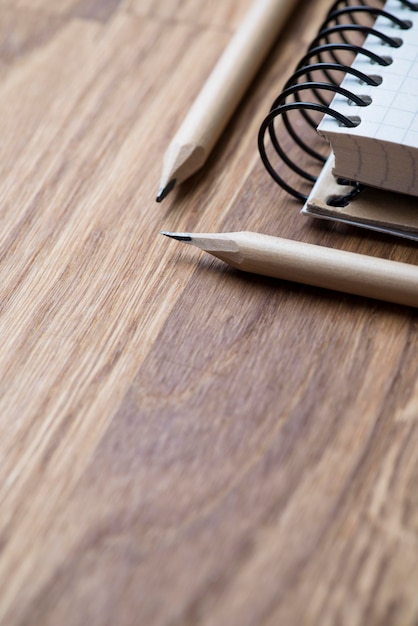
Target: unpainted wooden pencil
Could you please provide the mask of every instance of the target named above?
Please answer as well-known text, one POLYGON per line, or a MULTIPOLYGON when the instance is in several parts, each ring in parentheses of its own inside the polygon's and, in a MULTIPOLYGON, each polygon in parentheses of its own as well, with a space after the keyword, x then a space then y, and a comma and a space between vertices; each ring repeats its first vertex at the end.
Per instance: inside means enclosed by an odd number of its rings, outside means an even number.
POLYGON ((281 30, 298 0, 254 0, 245 18, 222 55, 170 144, 165 154, 157 201, 161 202, 175 186, 185 180, 202 167, 244 93, 281 30))
POLYGON ((177 233, 161 231, 164 235, 195 246, 226 262, 227 264, 243 271, 343 292, 415 307, 418 307, 418 267, 413 265, 370 256, 267 235, 249 232, 213 233, 177 233))

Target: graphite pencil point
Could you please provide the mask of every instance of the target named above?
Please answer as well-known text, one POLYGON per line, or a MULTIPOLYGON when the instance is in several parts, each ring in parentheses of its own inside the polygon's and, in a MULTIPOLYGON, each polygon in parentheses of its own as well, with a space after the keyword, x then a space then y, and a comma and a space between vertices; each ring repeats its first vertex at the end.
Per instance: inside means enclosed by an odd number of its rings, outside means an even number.
POLYGON ((170 180, 168 184, 164 187, 160 188, 156 198, 156 202, 161 202, 172 190, 175 186, 176 184, 176 180, 175 178, 171 180, 170 180))
POLYGON ((180 241, 186 242, 190 242, 192 241, 192 237, 188 234, 184 233, 176 233, 165 231, 160 231, 160 234, 174 239, 180 241))

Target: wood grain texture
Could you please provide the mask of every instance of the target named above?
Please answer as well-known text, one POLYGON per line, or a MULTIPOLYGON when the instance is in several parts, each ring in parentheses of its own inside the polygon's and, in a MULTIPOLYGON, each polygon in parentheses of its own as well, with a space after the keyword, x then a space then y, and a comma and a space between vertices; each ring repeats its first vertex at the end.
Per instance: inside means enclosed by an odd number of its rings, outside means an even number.
POLYGON ((254 230, 417 264, 418 250, 414 244, 334 225, 315 224, 299 216, 298 205, 276 187, 259 162, 255 141, 261 119, 323 17, 329 1, 302 4, 203 170, 159 207, 153 201, 164 149, 249 4, 238 0, 214 3, 202 10, 199 2, 67 2, 1 0, 0 101, 0 459, 0 624, 18 626, 203 625, 414 626, 418 620, 418 405, 417 314, 414 310, 237 273, 193 250, 170 245, 157 231, 254 230))

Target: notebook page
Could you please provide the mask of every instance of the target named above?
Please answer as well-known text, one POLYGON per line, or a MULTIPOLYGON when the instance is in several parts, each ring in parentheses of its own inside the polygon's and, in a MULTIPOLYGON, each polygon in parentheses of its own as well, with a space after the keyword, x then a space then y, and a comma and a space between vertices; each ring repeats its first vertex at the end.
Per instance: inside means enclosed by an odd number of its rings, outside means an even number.
POLYGON ((346 205, 342 206, 333 206, 329 202, 330 197, 343 195, 352 192, 352 187, 339 184, 331 173, 335 162, 331 153, 302 210, 302 214, 311 217, 335 221, 413 240, 418 242, 418 215, 416 198, 409 195, 390 192, 372 187, 368 187, 346 205))
POLYGON ((348 102, 343 96, 336 95, 330 107, 349 117, 358 116, 362 122, 355 128, 341 127, 333 117, 325 115, 317 130, 329 138, 336 156, 335 174, 380 187, 418 195, 418 177, 415 172, 418 162, 418 14, 401 5, 397 0, 388 0, 383 9, 404 20, 410 20, 414 25, 408 30, 401 30, 387 19, 379 16, 373 28, 392 37, 399 37, 404 42, 400 48, 391 48, 372 34, 367 37, 363 46, 379 55, 392 57, 393 63, 387 66, 374 65, 363 55, 358 55, 352 65, 364 73, 382 76, 382 82, 380 86, 361 85, 356 77, 347 74, 342 83, 343 87, 360 96, 370 96, 372 103, 364 108, 348 102), (350 161, 350 168, 347 172, 347 161, 350 161), (346 168, 341 170, 342 162, 346 168))

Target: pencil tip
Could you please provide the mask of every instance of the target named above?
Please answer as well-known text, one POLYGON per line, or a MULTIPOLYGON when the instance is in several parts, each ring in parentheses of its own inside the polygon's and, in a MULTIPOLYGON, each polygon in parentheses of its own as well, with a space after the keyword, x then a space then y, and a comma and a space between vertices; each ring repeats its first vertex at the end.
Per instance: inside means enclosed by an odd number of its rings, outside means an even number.
POLYGON ((192 236, 186 233, 176 233, 165 231, 160 231, 160 234, 174 239, 180 241, 187 242, 191 242, 192 240, 192 236))
POLYGON ((160 188, 156 198, 156 202, 161 202, 170 192, 175 187, 176 183, 176 179, 175 178, 171 180, 170 180, 168 184, 164 187, 160 188))

